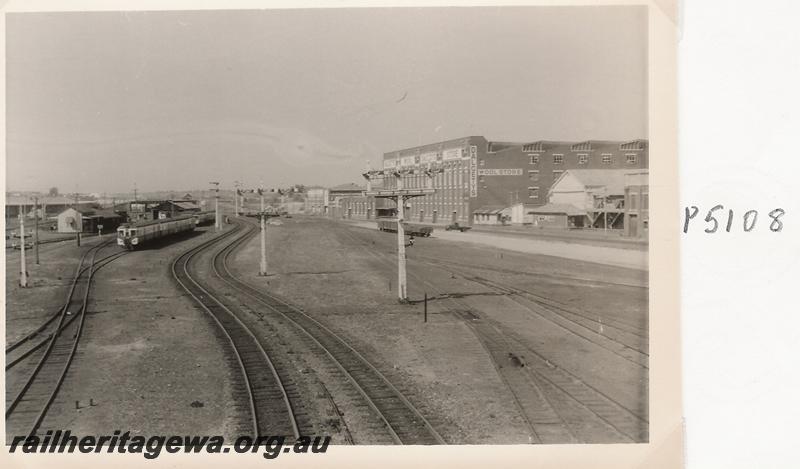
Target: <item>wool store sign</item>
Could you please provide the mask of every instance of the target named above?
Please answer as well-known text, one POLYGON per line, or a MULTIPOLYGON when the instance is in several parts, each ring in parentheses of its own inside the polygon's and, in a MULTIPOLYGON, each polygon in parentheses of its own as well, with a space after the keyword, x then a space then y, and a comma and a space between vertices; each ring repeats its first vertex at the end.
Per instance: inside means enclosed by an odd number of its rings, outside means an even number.
POLYGON ((477 196, 477 177, 478 173, 477 156, 477 146, 472 145, 470 148, 470 197, 475 199, 477 196))

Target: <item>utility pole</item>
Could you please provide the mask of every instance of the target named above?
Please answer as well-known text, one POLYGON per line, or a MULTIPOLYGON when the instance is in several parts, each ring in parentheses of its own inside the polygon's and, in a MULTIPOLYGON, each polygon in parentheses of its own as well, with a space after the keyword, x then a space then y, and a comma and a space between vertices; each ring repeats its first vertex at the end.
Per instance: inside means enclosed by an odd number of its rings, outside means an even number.
POLYGON ((27 271, 26 260, 25 243, 24 210, 20 209, 20 237, 21 243, 20 247, 21 253, 20 260, 21 264, 20 277, 20 287, 25 288, 27 287, 27 271))
POLYGON ((602 206, 603 210, 604 228, 604 236, 607 236, 607 225, 608 219, 606 211, 606 200, 607 198, 606 193, 606 189, 604 186, 603 191, 603 197, 602 206))
POLYGON ((398 295, 401 300, 407 300, 407 286, 406 265, 405 242, 405 232, 403 224, 404 220, 405 199, 400 192, 403 188, 403 179, 401 174, 396 179, 397 183, 396 188, 398 192, 397 199, 397 231, 398 235, 397 239, 398 243, 398 295))
POLYGON ((440 169, 435 170, 418 168, 404 170, 392 169, 367 171, 363 175, 367 182, 366 196, 373 196, 377 198, 389 198, 395 200, 397 204, 397 227, 398 267, 398 300, 402 303, 408 303, 407 288, 407 277, 405 247, 405 230, 403 225, 405 214, 405 204, 408 199, 415 197, 430 195, 435 193, 431 181, 435 174, 444 170, 440 169), (428 176, 428 188, 405 189, 403 182, 403 177, 410 174, 424 174, 428 176), (372 179, 378 177, 395 177, 394 189, 372 191, 372 179))
POLYGON ((219 208, 219 186, 220 182, 212 182, 208 183, 215 186, 215 230, 221 229, 221 224, 219 208))
POLYGON ((35 264, 40 266, 39 251, 38 226, 39 217, 38 216, 38 197, 34 197, 34 242, 35 260, 35 264))
POLYGON ((234 181, 234 189, 235 187, 234 194, 234 201, 235 205, 234 216, 238 218, 239 212, 238 203, 239 193, 238 186, 239 188, 239 183, 238 181, 234 181))
POLYGON ((266 251, 266 216, 264 204, 263 183, 262 183, 258 191, 260 198, 260 226, 261 230, 260 235, 261 248, 260 269, 259 276, 267 276, 266 251))

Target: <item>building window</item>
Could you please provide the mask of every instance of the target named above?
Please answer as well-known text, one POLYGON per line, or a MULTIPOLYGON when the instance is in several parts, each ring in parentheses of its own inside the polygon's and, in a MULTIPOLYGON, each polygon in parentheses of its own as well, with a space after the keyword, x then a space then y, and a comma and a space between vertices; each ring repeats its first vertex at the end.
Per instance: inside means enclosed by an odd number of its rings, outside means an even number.
POLYGON ((484 159, 480 159, 479 161, 479 165, 482 166, 486 165, 485 164, 485 160, 484 159))
POLYGON ((563 164, 564 155, 562 154, 553 154, 553 164, 563 164))
POLYGON ((637 155, 635 154, 626 154, 626 160, 627 164, 636 164, 637 160, 637 155))
POLYGON ((643 193, 642 196, 642 209, 647 210, 649 209, 649 193, 643 193))
POLYGON ((539 187, 528 187, 528 197, 532 199, 538 199, 539 197, 539 187))
POLYGON ((612 155, 610 154, 602 154, 602 163, 605 164, 611 164, 612 162, 612 155))
POLYGON ((479 182, 480 184, 484 184, 485 183, 485 179, 482 175, 480 178, 479 176, 479 182))
POLYGON ((539 180, 539 171, 537 170, 529 170, 528 172, 530 181, 531 181, 535 182, 539 180))
POLYGON ((531 154, 533 155, 529 155, 530 159, 530 164, 538 164, 539 162, 539 156, 535 154, 531 154))
POLYGON ((561 175, 564 171, 562 170, 555 170, 552 172, 553 176, 553 181, 557 180, 561 175))
POLYGON ((588 154, 578 154, 578 164, 580 165, 584 165, 588 163, 588 154))

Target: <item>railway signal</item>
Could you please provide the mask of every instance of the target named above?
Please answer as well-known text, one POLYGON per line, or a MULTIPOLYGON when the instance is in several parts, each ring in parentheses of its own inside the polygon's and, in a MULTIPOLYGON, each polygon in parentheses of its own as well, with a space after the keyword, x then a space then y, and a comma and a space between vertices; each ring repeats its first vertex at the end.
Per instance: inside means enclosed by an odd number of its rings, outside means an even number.
POLYGON ((240 192, 239 189, 240 185, 239 181, 234 181, 234 216, 238 217, 239 215, 239 206, 238 204, 240 192))
MULTIPOLYGON (((34 197, 34 233, 33 231, 34 242, 35 264, 40 266, 39 251, 38 228, 39 221, 38 212, 38 197, 34 197)), ((44 212, 43 215, 44 218, 44 212)))
POLYGON ((25 232, 24 221, 25 215, 21 205, 19 219, 20 217, 20 250, 21 254, 20 259, 21 264, 20 279, 20 287, 25 288, 27 287, 27 268, 26 264, 25 243, 25 232))
POLYGON ((221 229, 221 224, 219 208, 219 186, 220 182, 210 182, 208 183, 215 186, 215 229, 217 230, 221 229))
POLYGON ((368 170, 362 174, 367 181, 367 190, 364 195, 379 198, 388 198, 396 201, 397 208, 397 241, 398 263, 398 300, 404 303, 408 302, 407 287, 405 231, 404 222, 406 201, 412 198, 434 194, 435 190, 432 186, 432 179, 437 173, 442 171, 429 168, 420 173, 428 177, 428 188, 408 189, 404 188, 404 177, 408 175, 421 174, 412 170, 389 169, 385 170, 368 170), (387 180, 395 179, 394 189, 382 190, 372 190, 372 180, 380 178, 387 180))
POLYGON ((263 185, 259 187, 258 192, 260 199, 260 248, 261 252, 260 265, 260 269, 259 276, 267 276, 266 251, 266 219, 264 203, 263 185))

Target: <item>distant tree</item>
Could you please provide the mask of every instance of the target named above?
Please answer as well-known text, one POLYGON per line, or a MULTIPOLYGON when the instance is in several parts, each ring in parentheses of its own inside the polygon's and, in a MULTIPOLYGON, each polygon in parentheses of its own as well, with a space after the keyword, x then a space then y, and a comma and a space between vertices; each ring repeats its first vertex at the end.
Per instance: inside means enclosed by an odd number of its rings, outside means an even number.
POLYGON ((57 187, 51 187, 48 192, 48 195, 54 197, 58 196, 59 195, 59 191, 57 187))

